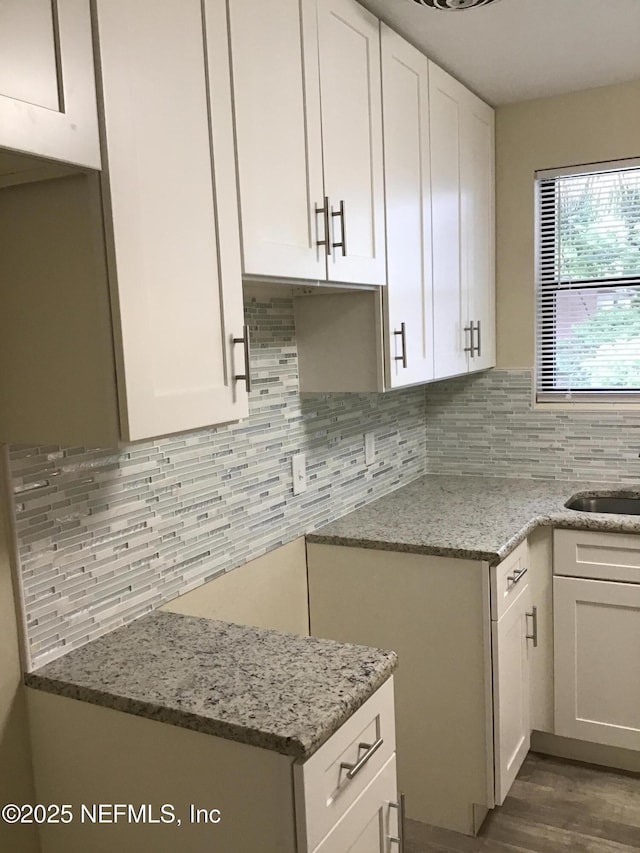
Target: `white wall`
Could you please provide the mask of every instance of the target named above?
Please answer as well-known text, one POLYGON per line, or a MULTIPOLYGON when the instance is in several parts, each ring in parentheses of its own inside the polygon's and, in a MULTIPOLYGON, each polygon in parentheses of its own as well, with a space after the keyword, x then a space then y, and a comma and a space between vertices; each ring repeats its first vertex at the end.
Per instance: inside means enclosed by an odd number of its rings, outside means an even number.
MULTIPOLYGON (((0 804, 33 802, 34 795, 26 709, 18 646, 18 636, 8 550, 4 505, 0 501, 0 804)), ((35 826, 10 826, 0 821, 0 850, 15 853, 36 853, 39 849, 35 826)), ((0 478, 0 496, 4 489, 0 478)))

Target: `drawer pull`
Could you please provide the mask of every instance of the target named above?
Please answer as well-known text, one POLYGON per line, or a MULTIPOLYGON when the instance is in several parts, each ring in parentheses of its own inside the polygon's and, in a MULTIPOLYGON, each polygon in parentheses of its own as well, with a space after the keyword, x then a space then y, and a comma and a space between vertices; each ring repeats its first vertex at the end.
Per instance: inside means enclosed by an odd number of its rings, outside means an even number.
POLYGON ((407 368, 407 359, 406 336, 406 329, 405 322, 402 322, 400 331, 394 330, 393 335, 396 336, 400 336, 401 340, 402 350, 402 355, 398 356, 394 356, 394 361, 402 361, 402 368, 407 368))
POLYGON ((405 793, 400 793, 398 803, 390 802, 389 807, 398 810, 398 836, 389 836, 389 842, 398 845, 399 853, 405 853, 405 846, 404 842, 405 836, 404 828, 405 822, 405 793))
POLYGON ((526 616, 532 618, 532 634, 527 633, 525 638, 533 640, 533 647, 537 649, 538 643, 538 629, 537 606, 532 606, 532 612, 527 612, 526 616))
POLYGON ((511 575, 507 575, 507 585, 515 586, 522 578, 526 574, 528 570, 527 568, 522 568, 524 569, 517 570, 511 575))
POLYGON ((242 343, 244 352, 244 374, 235 374, 234 379, 235 381, 242 380, 246 382, 246 390, 248 394, 252 389, 250 369, 250 344, 249 329, 248 325, 243 325, 243 337, 239 338, 233 337, 231 342, 234 344, 242 343))
POLYGON ((324 246, 326 251, 326 256, 331 256, 330 224, 330 209, 329 198, 325 196, 324 199, 324 203, 323 207, 315 206, 315 212, 316 216, 319 214, 323 214, 325 239, 316 241, 316 246, 324 246))
POLYGON ((342 256, 346 256, 347 252, 346 233, 345 208, 345 204, 344 200, 341 200, 339 210, 335 211, 331 208, 331 217, 340 217, 341 221, 341 242, 332 242, 331 245, 334 248, 341 248, 342 252, 342 256))
POLYGON ((353 764, 342 762, 340 765, 341 769, 347 770, 347 778, 352 779, 357 775, 367 762, 371 759, 374 754, 383 744, 383 738, 381 737, 373 744, 361 743, 357 746, 359 750, 365 749, 366 751, 355 764, 353 764))

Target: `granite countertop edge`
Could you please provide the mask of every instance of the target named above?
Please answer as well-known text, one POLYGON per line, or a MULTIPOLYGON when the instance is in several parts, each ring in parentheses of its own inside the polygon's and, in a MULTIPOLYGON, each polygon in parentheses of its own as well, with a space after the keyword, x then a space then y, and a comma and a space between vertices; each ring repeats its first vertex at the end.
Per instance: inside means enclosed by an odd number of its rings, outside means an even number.
MULTIPOLYGON (((306 540, 311 543, 455 558, 486 562, 493 566, 501 562, 538 527, 552 527, 556 529, 581 530, 640 534, 640 517, 611 513, 595 513, 567 509, 563 504, 551 511, 533 513, 526 522, 516 525, 503 540, 497 541, 494 549, 459 546, 429 542, 408 541, 392 535, 378 538, 352 533, 338 533, 330 530, 336 523, 328 524, 325 533, 322 528, 306 535, 306 540)), ((640 497, 640 489, 628 485, 619 487, 603 483, 601 488, 596 483, 582 489, 576 484, 567 481, 567 500, 577 497, 588 497, 611 494, 621 497, 640 497)), ((404 490, 420 481, 427 482, 432 479, 447 479, 452 482, 479 480, 474 476, 426 475, 378 500, 379 505, 392 496, 396 503, 404 490)), ((343 524, 350 518, 348 514, 338 521, 343 524)), ((550 484, 559 485, 565 482, 552 480, 550 484)), ((426 520, 422 523, 428 529, 430 521, 426 520)), ((357 510, 351 515, 355 516, 364 510, 357 510)), ((530 481, 538 485, 543 481, 530 481)), ((507 480, 512 478, 495 478, 507 480)))
MULTIPOLYGON (((24 676, 24 683, 29 688, 197 732, 276 752, 300 761, 307 760, 357 711, 394 672, 398 664, 397 654, 393 651, 320 640, 318 643, 335 645, 338 656, 353 646, 356 653, 366 652, 366 663, 362 664, 362 653, 350 673, 344 674, 339 657, 318 686, 311 689, 323 691, 312 695, 294 693, 285 701, 301 708, 296 719, 305 718, 304 709, 317 695, 316 702, 323 702, 325 706, 322 716, 315 715, 308 725, 297 724, 287 727, 271 724, 280 717, 277 710, 278 696, 274 696, 274 706, 261 720, 258 714, 254 722, 241 712, 237 720, 214 713, 200 713, 197 706, 188 707, 188 695, 183 708, 173 691, 147 698, 143 696, 145 681, 151 683, 142 666, 138 670, 133 691, 120 690, 101 675, 100 662, 111 654, 110 637, 125 637, 127 632, 145 630, 142 623, 147 622, 146 633, 156 643, 157 632, 149 614, 66 655, 24 676), (101 649, 94 659, 93 671, 88 676, 83 656, 90 655, 98 643, 101 649)), ((175 614, 154 612, 166 625, 172 620, 228 625, 232 629, 244 630, 242 626, 175 614)), ((247 628, 249 632, 256 632, 258 636, 285 637, 292 636, 268 629, 247 628)), ((201 688, 194 686, 189 688, 189 696, 200 696, 201 688)), ((302 643, 315 638, 295 637, 293 642, 302 643)), ((115 643, 113 654, 117 654, 119 644, 115 643)))
POLYGON ((534 517, 496 550, 479 550, 471 548, 442 546, 395 541, 391 539, 381 540, 331 534, 309 533, 305 537, 308 542, 349 547, 457 558, 488 562, 491 565, 496 565, 506 558, 535 529, 542 526, 549 526, 559 529, 587 530, 609 532, 640 533, 640 519, 628 522, 602 518, 602 514, 590 513, 579 513, 588 518, 578 517, 574 520, 561 515, 543 515, 534 517))

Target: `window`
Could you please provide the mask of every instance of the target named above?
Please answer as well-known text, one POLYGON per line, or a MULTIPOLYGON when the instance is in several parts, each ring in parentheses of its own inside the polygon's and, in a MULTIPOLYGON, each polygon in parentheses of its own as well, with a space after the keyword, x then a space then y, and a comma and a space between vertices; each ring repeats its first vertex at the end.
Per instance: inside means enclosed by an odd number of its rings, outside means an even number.
POLYGON ((537 212, 536 289, 536 393, 539 402, 640 400, 640 164, 639 160, 536 173, 537 212))

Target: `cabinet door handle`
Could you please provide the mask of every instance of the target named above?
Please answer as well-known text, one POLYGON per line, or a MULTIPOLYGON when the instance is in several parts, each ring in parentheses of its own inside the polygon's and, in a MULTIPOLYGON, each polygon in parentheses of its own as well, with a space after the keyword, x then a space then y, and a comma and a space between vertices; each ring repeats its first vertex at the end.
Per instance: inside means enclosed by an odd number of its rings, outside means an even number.
POLYGON ((381 737, 373 744, 359 743, 358 747, 359 751, 363 749, 367 751, 358 760, 355 764, 343 762, 340 765, 341 769, 347 770, 347 779, 353 779, 383 744, 383 738, 381 737))
POLYGON ((399 853, 404 853, 405 849, 404 841, 405 837, 405 832, 404 828, 405 822, 405 794, 400 792, 398 803, 390 802, 388 807, 397 809, 398 813, 398 836, 389 836, 389 842, 399 845, 398 846, 399 853))
POLYGON ((399 356, 394 356, 394 361, 402 361, 402 368, 407 368, 407 358, 406 335, 406 330, 405 323, 402 321, 400 331, 394 330, 393 335, 401 337, 402 354, 399 356))
POLYGON ((526 574, 528 570, 527 568, 523 568, 515 571, 512 575, 507 575, 507 586, 511 585, 515 586, 522 578, 526 574))
POLYGON ((480 357, 481 355, 481 322, 482 321, 478 320, 476 329, 477 333, 477 343, 475 348, 477 356, 480 357))
POLYGON ((330 216, 329 218, 330 211, 329 198, 325 196, 324 199, 324 203, 323 207, 315 206, 315 212, 316 216, 319 214, 323 214, 325 239, 316 241, 316 246, 325 246, 327 256, 331 256, 330 221, 330 216))
POLYGON ((532 613, 527 612, 525 617, 531 617, 532 621, 532 634, 527 633, 525 638, 533 640, 533 647, 537 649, 538 643, 538 626, 537 607, 532 605, 532 613))
POLYGON ((470 336, 470 346, 464 348, 464 352, 469 354, 472 359, 475 353, 474 336, 474 322, 470 320, 470 325, 464 327, 464 333, 469 332, 470 336))
POLYGON ((341 200, 339 210, 335 211, 331 210, 331 217, 340 217, 341 221, 341 242, 334 242, 331 244, 333 248, 342 248, 342 256, 346 256, 347 252, 346 231, 345 206, 344 200, 341 200))
POLYGON ((246 389, 248 394, 250 392, 252 387, 250 371, 250 344, 249 329, 248 325, 243 325, 243 336, 239 338, 232 338, 233 344, 237 344, 242 343, 244 351, 244 366, 245 372, 242 374, 237 374, 234 376, 234 380, 244 380, 246 383, 246 389))

